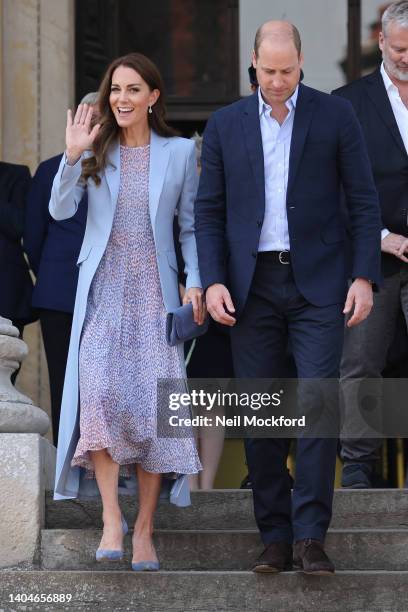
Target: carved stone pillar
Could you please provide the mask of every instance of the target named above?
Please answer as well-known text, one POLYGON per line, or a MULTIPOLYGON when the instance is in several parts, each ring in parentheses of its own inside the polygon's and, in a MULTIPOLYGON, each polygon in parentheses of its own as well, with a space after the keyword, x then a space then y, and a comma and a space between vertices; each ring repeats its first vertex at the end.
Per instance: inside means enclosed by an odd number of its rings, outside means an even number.
POLYGON ((48 431, 50 424, 50 419, 44 411, 34 405, 31 399, 20 392, 11 384, 10 377, 19 366, 28 353, 28 348, 25 342, 18 337, 18 329, 13 326, 10 320, 0 317, 0 433, 36 433, 42 435, 48 431))

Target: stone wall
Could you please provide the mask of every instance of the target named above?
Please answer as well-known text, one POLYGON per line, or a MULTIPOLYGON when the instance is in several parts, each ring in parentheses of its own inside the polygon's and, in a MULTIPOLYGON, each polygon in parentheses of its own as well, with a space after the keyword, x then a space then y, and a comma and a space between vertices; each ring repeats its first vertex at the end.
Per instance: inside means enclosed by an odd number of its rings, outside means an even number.
MULTIPOLYGON (((72 105, 74 100, 74 0, 0 0, 0 43, 2 51, 0 62, 0 158, 4 161, 27 164, 33 173, 40 162, 62 151, 64 147, 66 109, 72 105)), ((24 338, 29 346, 30 352, 19 375, 18 386, 33 399, 34 403, 49 412, 50 406, 47 370, 39 325, 35 323, 25 328, 24 338)))

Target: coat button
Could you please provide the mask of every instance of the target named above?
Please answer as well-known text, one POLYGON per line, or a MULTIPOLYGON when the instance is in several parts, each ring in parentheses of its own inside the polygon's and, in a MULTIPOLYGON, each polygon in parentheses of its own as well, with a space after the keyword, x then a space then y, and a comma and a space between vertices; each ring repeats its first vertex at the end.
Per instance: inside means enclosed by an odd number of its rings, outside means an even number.
POLYGON ((252 252, 252 257, 255 258, 257 257, 257 252, 253 251, 255 252, 252 252))
POLYGON ((258 220, 257 223, 257 225, 259 228, 262 227, 262 221, 258 220))

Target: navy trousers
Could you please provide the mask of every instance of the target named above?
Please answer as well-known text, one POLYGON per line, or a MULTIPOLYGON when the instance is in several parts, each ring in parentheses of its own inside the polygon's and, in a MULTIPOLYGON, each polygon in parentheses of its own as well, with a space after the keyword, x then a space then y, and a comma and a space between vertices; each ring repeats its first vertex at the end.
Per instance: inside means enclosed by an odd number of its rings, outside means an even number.
POLYGON ((58 438, 61 406, 65 374, 66 366, 67 362, 73 315, 70 313, 41 308, 38 310, 41 324, 41 328, 48 367, 50 387, 53 441, 56 448, 58 444, 58 438))
MULTIPOLYGON (((273 378, 281 375, 288 340, 289 338, 299 378, 311 379, 338 378, 342 351, 344 326, 343 303, 317 307, 307 302, 297 289, 290 264, 278 263, 272 253, 259 253, 255 272, 250 291, 243 313, 231 331, 231 338, 235 376, 239 378, 273 378)), ((290 440, 279 438, 252 438, 245 441, 246 455, 253 492, 255 517, 265 546, 274 541, 294 541, 311 538, 323 541, 331 519, 337 445, 337 438, 304 438, 297 439, 296 474, 292 497, 289 477, 286 466, 290 440)))

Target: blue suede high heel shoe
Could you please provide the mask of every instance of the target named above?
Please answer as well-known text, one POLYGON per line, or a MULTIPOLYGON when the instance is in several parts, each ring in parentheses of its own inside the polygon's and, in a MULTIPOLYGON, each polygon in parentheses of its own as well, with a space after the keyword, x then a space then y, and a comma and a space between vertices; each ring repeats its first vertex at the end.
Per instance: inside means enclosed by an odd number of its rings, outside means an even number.
POLYGON ((158 571, 160 567, 159 561, 155 561, 152 560, 148 561, 132 562, 131 566, 133 571, 158 571))
MULTIPOLYGON (((123 550, 98 549, 96 552, 96 561, 100 562, 101 561, 121 561, 123 558, 123 550)), ((125 536, 128 532, 128 526, 126 521, 123 515, 121 519, 123 535, 125 536)))

